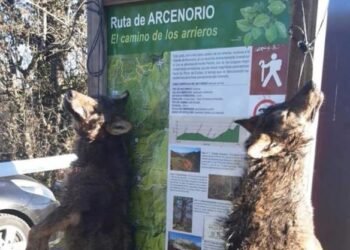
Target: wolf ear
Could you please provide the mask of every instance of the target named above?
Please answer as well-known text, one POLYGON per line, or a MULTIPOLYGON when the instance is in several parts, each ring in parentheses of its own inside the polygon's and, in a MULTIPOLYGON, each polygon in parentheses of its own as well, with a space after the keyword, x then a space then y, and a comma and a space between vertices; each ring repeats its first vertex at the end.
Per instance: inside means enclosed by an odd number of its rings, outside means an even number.
POLYGON ((125 120, 118 118, 116 119, 115 119, 110 123, 106 124, 106 128, 107 132, 113 135, 119 135, 127 133, 132 129, 132 127, 131 123, 125 120))
POLYGON ((252 133, 254 129, 255 128, 256 128, 258 121, 258 117, 256 116, 254 116, 248 119, 243 119, 237 120, 234 122, 245 128, 248 132, 252 133))

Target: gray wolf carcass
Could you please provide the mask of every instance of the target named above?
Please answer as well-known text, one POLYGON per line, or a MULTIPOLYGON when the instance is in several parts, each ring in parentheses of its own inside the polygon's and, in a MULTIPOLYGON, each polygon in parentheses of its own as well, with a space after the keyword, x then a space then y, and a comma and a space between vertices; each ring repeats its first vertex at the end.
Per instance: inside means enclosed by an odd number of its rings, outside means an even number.
POLYGON ((76 144, 76 152, 78 159, 72 163, 71 171, 68 176, 66 190, 60 206, 47 217, 43 222, 32 228, 29 235, 28 250, 39 250, 48 249, 48 238, 54 233, 61 230, 65 231, 66 250, 98 250, 130 250, 131 246, 131 231, 128 218, 129 192, 129 169, 126 149, 122 135, 130 131, 133 126, 123 117, 125 106, 129 94, 125 92, 114 99, 103 97, 94 99, 74 91, 69 91, 65 96, 64 102, 66 108, 74 118, 74 127, 78 137, 76 144))
POLYGON ((315 116, 323 101, 323 94, 310 82, 303 87, 293 98, 286 102, 269 107, 261 114, 248 119, 235 121, 248 130, 251 134, 245 144, 248 164, 247 170, 238 189, 238 196, 233 201, 233 210, 225 222, 227 250, 318 250, 323 249, 314 234, 313 210, 308 192, 309 173, 312 166, 305 166, 305 159, 309 143, 312 139, 310 128, 315 116))

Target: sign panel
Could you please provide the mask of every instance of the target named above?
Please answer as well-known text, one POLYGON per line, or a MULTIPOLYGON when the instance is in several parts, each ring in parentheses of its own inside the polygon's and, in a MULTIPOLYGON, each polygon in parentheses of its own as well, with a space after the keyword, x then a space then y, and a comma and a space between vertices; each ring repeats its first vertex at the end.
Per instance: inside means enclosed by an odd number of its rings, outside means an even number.
POLYGON ((117 91, 129 90, 130 94, 128 110, 134 129, 132 136, 134 144, 131 152, 137 180, 132 193, 132 215, 136 229, 136 243, 138 249, 205 249, 209 250, 224 249, 221 229, 218 220, 229 212, 235 188, 245 168, 243 143, 248 133, 236 124, 234 120, 257 114, 267 106, 284 100, 288 65, 288 44, 287 29, 290 25, 290 2, 282 0, 264 0, 260 1, 246 0, 175 0, 171 1, 117 5, 106 8, 108 31, 108 92, 111 96, 117 91))

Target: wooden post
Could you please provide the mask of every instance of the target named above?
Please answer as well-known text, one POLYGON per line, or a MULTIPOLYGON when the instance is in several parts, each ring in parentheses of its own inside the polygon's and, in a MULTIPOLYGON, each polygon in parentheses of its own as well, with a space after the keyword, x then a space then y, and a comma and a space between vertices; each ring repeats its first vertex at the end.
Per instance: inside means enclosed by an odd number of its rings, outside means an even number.
MULTIPOLYGON (((323 65, 324 45, 325 37, 328 0, 324 0, 320 1, 316 0, 295 0, 293 3, 293 10, 290 47, 289 56, 288 76, 287 85, 287 99, 294 95, 307 81, 313 80, 320 89, 321 85, 323 65), (299 41, 311 43, 313 50, 305 53, 312 53, 313 60, 312 62, 310 54, 305 54, 298 45, 299 41), (306 36, 304 35, 302 31, 306 32, 306 36), (306 28, 304 31, 304 21, 306 28), (307 36, 307 42, 305 39, 307 36)), ((307 166, 314 166, 315 156, 315 140, 310 144, 309 153, 305 160, 307 166)), ((314 167, 306 168, 308 179, 307 183, 305 183, 308 187, 308 194, 311 198, 313 174, 314 167)), ((313 137, 316 138, 318 122, 315 122, 312 129, 313 137)))
MULTIPOLYGON (((104 64, 104 69, 101 75, 97 76, 89 74, 88 79, 88 94, 92 96, 105 95, 107 92, 106 76, 107 68, 106 60, 107 60, 106 50, 107 44, 105 36, 103 40, 101 36, 97 38, 96 35, 99 31, 100 26, 101 16, 99 16, 103 14, 103 7, 102 0, 97 1, 100 5, 100 9, 94 2, 90 2, 87 7, 87 21, 88 25, 87 29, 88 37, 87 41, 88 47, 88 62, 87 68, 96 73, 102 69, 104 64), (94 47, 94 40, 98 39, 96 44, 94 47), (94 12, 99 10, 99 13, 94 12)), ((105 31, 103 33, 106 37, 106 25, 103 25, 102 29, 105 31)), ((102 16, 104 21, 105 16, 102 16)))
MULTIPOLYGON (((316 11, 316 16, 314 20, 314 25, 316 28, 316 39, 314 45, 314 49, 313 54, 314 62, 312 66, 312 72, 311 79, 315 82, 319 89, 321 89, 322 76, 323 72, 324 57, 325 45, 325 41, 327 26, 327 17, 329 0, 323 0, 318 2, 318 5, 316 11)), ((316 151, 316 139, 312 143, 310 153, 306 159, 311 166, 315 165, 316 151)), ((309 176, 309 194, 311 198, 312 192, 313 180, 314 172, 314 166, 311 173, 310 171, 309 176)), ((317 137, 318 125, 318 117, 316 117, 316 121, 312 130, 314 139, 317 137)))
MULTIPOLYGON (((305 54, 298 45, 298 41, 306 42, 310 42, 310 43, 314 40, 316 31, 316 24, 318 0, 294 0, 292 8, 292 17, 291 36, 289 54, 288 76, 287 79, 287 99, 295 94, 299 88, 300 88, 308 81, 312 79, 313 66, 310 55, 306 55, 305 59, 305 54), (305 35, 302 33, 305 32, 307 37, 308 41, 305 41, 305 35), (304 31, 304 19, 306 28, 304 31)), ((314 54, 312 51, 310 53, 314 54)))

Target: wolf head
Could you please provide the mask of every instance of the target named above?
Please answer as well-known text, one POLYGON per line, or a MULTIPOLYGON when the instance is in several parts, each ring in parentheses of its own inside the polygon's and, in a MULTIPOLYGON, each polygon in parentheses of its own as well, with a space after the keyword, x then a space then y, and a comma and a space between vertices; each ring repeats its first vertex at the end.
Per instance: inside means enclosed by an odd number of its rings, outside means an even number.
POLYGON ((247 155, 253 158, 263 158, 277 155, 283 151, 289 152, 306 143, 311 139, 311 135, 308 131, 314 119, 316 114, 320 107, 323 101, 323 93, 316 89, 314 83, 309 82, 292 98, 286 102, 269 107, 261 114, 247 119, 237 120, 236 123, 239 124, 249 131, 251 134, 246 143, 247 155))
POLYGON ((72 90, 69 90, 64 97, 64 104, 66 109, 70 112, 74 119, 74 127, 76 131, 81 137, 86 138, 91 141, 106 137, 108 135, 119 135, 124 134, 130 131, 132 127, 131 123, 124 119, 123 115, 125 107, 129 94, 125 92, 113 98, 102 97, 95 99, 72 90))

